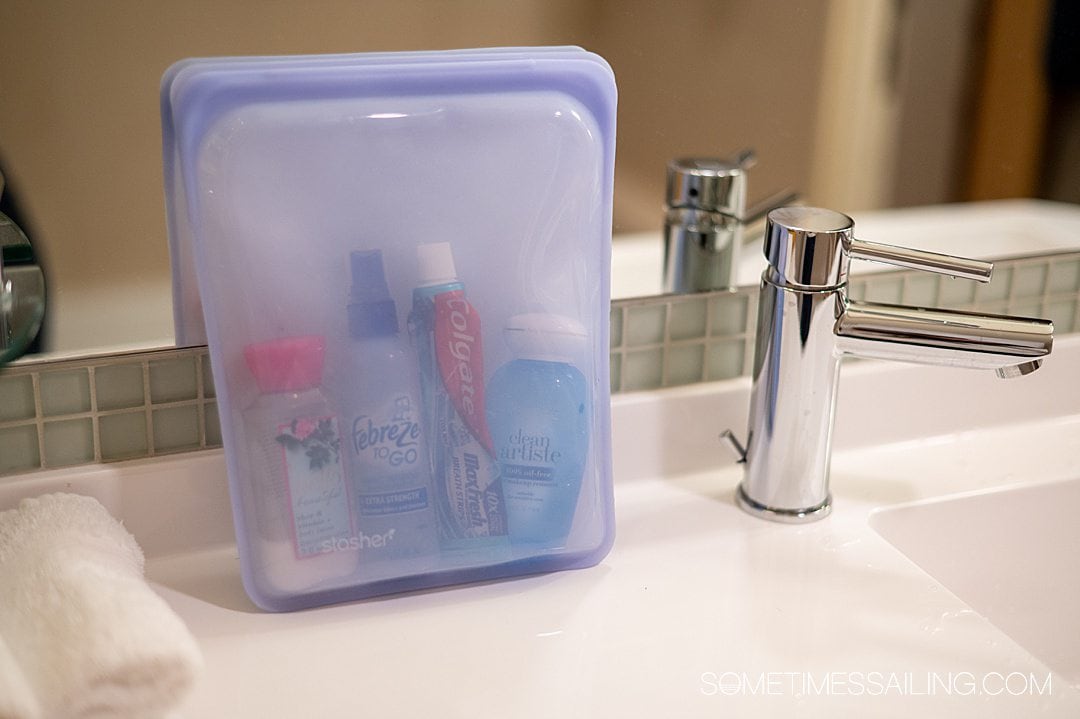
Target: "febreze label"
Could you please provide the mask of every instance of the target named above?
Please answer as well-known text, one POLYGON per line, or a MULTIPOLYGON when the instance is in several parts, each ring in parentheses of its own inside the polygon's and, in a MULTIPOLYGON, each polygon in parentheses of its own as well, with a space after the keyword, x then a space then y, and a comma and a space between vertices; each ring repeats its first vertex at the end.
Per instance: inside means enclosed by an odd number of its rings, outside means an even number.
POLYGON ((493 458, 493 441, 487 424, 484 397, 483 357, 480 318, 459 289, 439 293, 434 296, 434 348, 439 384, 436 401, 437 480, 443 502, 440 534, 444 540, 507 535, 506 515, 497 462, 493 458))

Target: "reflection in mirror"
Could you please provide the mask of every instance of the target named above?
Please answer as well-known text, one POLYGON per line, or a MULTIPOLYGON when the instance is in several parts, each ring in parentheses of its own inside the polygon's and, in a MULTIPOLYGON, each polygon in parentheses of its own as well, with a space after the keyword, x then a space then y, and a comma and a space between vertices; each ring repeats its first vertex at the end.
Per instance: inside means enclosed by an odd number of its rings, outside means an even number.
MULTIPOLYGON (((30 242, 20 227, 4 213, 0 211, 0 366, 23 355, 38 336, 45 310, 45 288, 43 270, 37 263, 30 242)), ((0 174, 0 200, 3 196, 4 184, 0 174)))
POLYGON ((675 294, 702 292, 735 287, 738 283, 739 261, 748 226, 760 221, 772 209, 790 204, 797 199, 796 194, 788 190, 781 191, 747 209, 748 171, 757 162, 754 150, 745 149, 728 159, 706 158, 682 158, 669 162, 667 170, 664 228, 663 292, 675 294))
MULTIPOLYGON (((741 147, 754 147, 759 158, 746 201, 752 206, 776 188, 795 187, 806 204, 829 207, 855 215, 872 210, 1008 197, 1078 200, 1080 159, 1069 159, 1080 114, 1061 105, 1075 70, 1046 71, 1046 48, 1067 34, 1054 10, 1069 0, 1021 3, 1010 0, 751 0, 643 2, 608 0, 518 0, 506 3, 351 0, 312 0, 306 3, 220 2, 149 3, 133 0, 74 3, 57 0, 5 0, 0 15, 0 51, 4 102, 0 104, 0 144, 10 181, 18 183, 37 255, 48 258, 49 302, 43 351, 70 354, 98 353, 171 344, 173 335, 169 262, 164 218, 158 87, 163 70, 183 57, 409 50, 520 45, 580 45, 605 57, 615 70, 620 96, 615 194, 615 255, 648 261, 648 283, 625 284, 616 269, 612 288, 624 297, 662 291, 665 170, 678 157, 724 157, 741 147)), ((749 245, 743 257, 761 254, 749 245)))

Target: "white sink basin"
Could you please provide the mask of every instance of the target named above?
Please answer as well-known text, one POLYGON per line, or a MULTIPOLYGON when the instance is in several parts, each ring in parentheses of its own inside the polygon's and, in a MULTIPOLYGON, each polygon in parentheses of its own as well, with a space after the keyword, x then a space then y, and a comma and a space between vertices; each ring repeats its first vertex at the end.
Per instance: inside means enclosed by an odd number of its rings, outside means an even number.
POLYGON ((870 517, 871 526, 921 568, 1069 682, 1080 685, 1080 507, 1080 478, 985 491, 937 500, 922 501, 876 511, 870 517))

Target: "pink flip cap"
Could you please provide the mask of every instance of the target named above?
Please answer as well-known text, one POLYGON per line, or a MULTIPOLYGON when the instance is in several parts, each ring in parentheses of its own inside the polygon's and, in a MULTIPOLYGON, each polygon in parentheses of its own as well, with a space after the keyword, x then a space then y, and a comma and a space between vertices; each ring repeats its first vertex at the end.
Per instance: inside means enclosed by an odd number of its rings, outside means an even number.
POLYGON ((247 345, 244 349, 245 360, 262 393, 298 392, 318 386, 321 382, 325 350, 325 339, 321 336, 301 336, 273 340, 247 345))

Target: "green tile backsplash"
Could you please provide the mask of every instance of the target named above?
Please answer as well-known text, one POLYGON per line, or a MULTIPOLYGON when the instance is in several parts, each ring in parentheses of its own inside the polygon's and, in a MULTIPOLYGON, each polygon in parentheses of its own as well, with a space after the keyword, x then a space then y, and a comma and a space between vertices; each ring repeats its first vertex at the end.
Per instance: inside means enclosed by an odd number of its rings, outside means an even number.
POLYGON ((182 356, 173 358, 153 361, 149 362, 149 384, 151 399, 154 404, 195 399, 198 394, 198 376, 195 356, 182 356))
POLYGON ((146 415, 141 410, 100 416, 99 421, 99 428, 101 459, 107 461, 147 456, 149 447, 146 415))
POLYGON ((86 367, 73 370, 41 373, 39 381, 42 411, 45 416, 58 416, 91 411, 91 398, 89 388, 89 371, 86 367))
POLYGON ((46 421, 43 428, 44 455, 48 457, 50 465, 57 467, 92 462, 95 458, 93 419, 89 417, 82 418, 46 421))
POLYGON ((646 390, 738 376, 747 364, 746 349, 751 343, 746 341, 753 330, 749 320, 756 317, 757 287, 690 295, 672 295, 613 302, 612 318, 629 316, 628 326, 623 328, 624 344, 612 343, 612 369, 611 388, 613 392, 646 390))
POLYGON ((110 410, 140 407, 145 403, 144 374, 141 364, 121 364, 119 365, 98 367, 95 371, 95 381, 97 405, 99 410, 110 410))
POLYGON ((0 422, 33 419, 36 412, 34 398, 33 377, 29 375, 24 375, 10 378, 6 381, 0 380, 0 422))
MULTIPOLYGON (((757 287, 743 287, 736 290, 694 295, 636 298, 612 303, 611 386, 612 392, 644 390, 732 378, 748 373, 752 364, 758 291, 757 287)), ((915 271, 888 271, 855 277, 849 284, 849 296, 855 300, 1051 318, 1058 334, 1080 331, 1080 253, 1072 252, 996 261, 992 282, 983 284, 915 271)))
MULTIPOLYGON (((206 347, 196 347, 42 363, 29 363, 0 368, 0 475, 95 462, 114 461, 221 446, 221 430, 206 347)), ((755 286, 703 294, 618 300, 611 303, 611 392, 635 391, 728 379, 750 373, 758 291, 755 286)), ((889 271, 852 279, 848 293, 853 299, 1051 318, 1058 335, 1080 331, 1080 252, 1015 258, 996 263, 993 281, 985 285, 912 271, 889 271)))
POLYGON ((37 428, 33 425, 16 425, 0 431, 0 474, 7 474, 37 469, 41 466, 38 433, 37 428))
POLYGON ((221 439, 206 347, 196 347, 40 363, 21 364, 0 368, 0 475, 94 462, 123 460, 221 446, 221 439))

